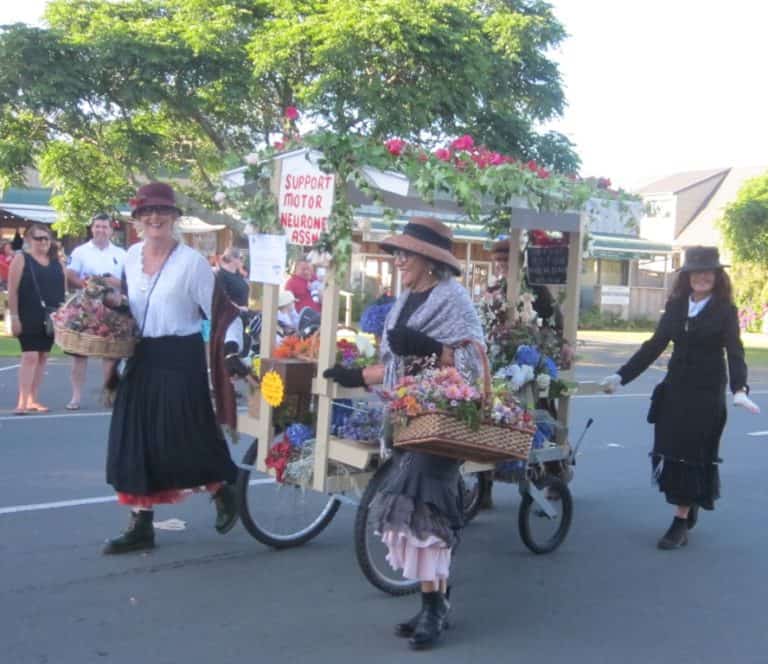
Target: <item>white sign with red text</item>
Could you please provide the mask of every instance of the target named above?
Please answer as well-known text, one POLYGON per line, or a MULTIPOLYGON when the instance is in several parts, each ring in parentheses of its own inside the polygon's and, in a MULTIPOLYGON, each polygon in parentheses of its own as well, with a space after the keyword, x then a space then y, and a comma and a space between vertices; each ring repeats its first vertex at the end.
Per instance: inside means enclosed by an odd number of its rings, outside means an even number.
POLYGON ((307 152, 285 157, 282 162, 279 196, 279 218, 289 243, 297 245, 310 246, 317 241, 321 233, 327 231, 334 200, 334 176, 323 172, 307 159, 307 152))

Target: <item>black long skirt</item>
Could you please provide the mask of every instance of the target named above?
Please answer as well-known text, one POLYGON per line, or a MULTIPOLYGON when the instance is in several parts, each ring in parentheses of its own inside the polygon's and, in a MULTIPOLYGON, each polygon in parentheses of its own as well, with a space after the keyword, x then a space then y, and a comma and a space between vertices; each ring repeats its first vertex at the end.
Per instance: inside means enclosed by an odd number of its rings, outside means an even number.
POLYGON ((148 496, 235 480, 237 471, 229 453, 222 431, 216 421, 209 392, 204 344, 200 333, 188 336, 174 336, 141 339, 117 391, 110 428, 107 461, 107 481, 117 492, 137 496, 148 496))

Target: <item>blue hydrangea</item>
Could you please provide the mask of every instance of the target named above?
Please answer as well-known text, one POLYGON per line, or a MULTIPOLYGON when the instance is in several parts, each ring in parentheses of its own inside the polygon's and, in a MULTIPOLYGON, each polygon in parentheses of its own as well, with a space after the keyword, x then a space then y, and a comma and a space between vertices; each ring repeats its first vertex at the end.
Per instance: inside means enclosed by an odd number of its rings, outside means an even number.
POLYGON ((371 334, 379 337, 383 336, 384 324, 387 315, 394 304, 394 301, 380 304, 375 303, 370 305, 362 312, 360 320, 360 331, 371 334))
POLYGON ((286 428, 285 435, 292 446, 296 448, 302 448, 306 442, 314 437, 314 431, 309 427, 303 424, 296 423, 290 425, 286 428))
POLYGON ((558 376, 558 369, 556 364, 553 359, 547 356, 543 357, 544 370, 551 378, 556 379, 558 376))
POLYGON ((528 345, 522 345, 517 348, 515 355, 515 362, 520 365, 527 365, 535 367, 540 363, 541 355, 535 347, 528 345))

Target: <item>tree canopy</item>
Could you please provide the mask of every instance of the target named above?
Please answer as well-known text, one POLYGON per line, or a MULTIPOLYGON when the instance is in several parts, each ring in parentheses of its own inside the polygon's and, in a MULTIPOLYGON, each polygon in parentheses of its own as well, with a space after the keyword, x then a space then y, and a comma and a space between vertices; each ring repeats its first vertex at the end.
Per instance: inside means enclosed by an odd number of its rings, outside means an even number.
POLYGON ((727 206, 720 224, 726 245, 731 250, 734 260, 756 263, 768 269, 768 173, 761 176, 748 180, 742 187, 733 203, 727 206))
POLYGON ((300 108, 301 125, 384 138, 399 137, 429 146, 449 135, 471 133, 488 147, 567 172, 577 171, 579 162, 568 139, 556 133, 537 134, 536 125, 563 112, 564 98, 557 67, 548 54, 565 36, 548 3, 538 0, 127 0, 55 0, 48 5, 46 29, 15 24, 0 29, 0 187, 22 182, 25 168, 38 167, 45 182, 53 186, 62 232, 76 232, 95 210, 113 208, 126 199, 140 178, 178 177, 189 192, 205 202, 214 193, 216 174, 223 168, 241 163, 242 156, 274 139, 282 130, 284 108, 300 108))

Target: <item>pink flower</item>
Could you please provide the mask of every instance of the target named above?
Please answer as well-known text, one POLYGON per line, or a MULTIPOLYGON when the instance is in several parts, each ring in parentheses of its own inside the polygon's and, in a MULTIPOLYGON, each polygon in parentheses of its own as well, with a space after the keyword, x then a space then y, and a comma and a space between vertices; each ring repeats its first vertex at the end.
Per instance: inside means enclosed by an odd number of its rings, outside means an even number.
POLYGON ((474 140, 470 135, 466 134, 454 140, 451 144, 451 148, 458 151, 463 150, 471 150, 474 146, 474 140))
POLYGON ((531 160, 527 162, 526 166, 529 170, 533 172, 537 172, 539 168, 535 160, 531 160))
POLYGON ((508 158, 501 154, 496 152, 492 152, 488 158, 488 163, 494 166, 501 165, 507 162, 508 158))
POLYGON ((282 151, 285 147, 285 143, 282 141, 276 141, 273 146, 275 150, 280 151, 282 151))
POLYGON ((298 119, 299 113, 296 107, 292 106, 287 106, 284 111, 284 116, 287 120, 294 121, 298 119))
POLYGON ((400 156, 403 152, 407 144, 404 140, 397 138, 393 138, 385 141, 385 146, 389 153, 394 156, 400 156))
POLYGON ((434 151, 434 155, 438 160, 446 162, 450 161, 452 154, 450 149, 444 148, 440 148, 434 151))
POLYGON ((536 172, 537 177, 541 179, 545 179, 549 178, 550 174, 551 173, 547 170, 543 168, 539 168, 536 172))

